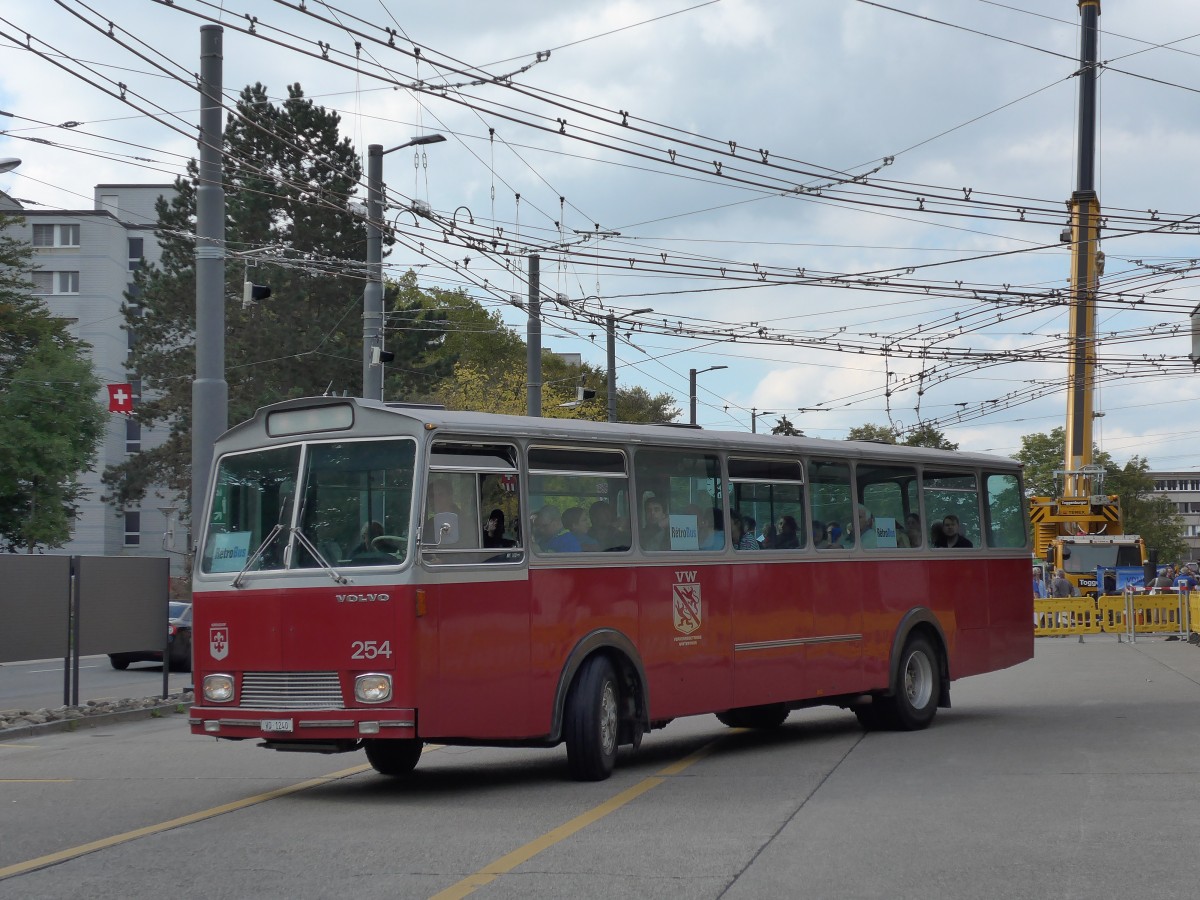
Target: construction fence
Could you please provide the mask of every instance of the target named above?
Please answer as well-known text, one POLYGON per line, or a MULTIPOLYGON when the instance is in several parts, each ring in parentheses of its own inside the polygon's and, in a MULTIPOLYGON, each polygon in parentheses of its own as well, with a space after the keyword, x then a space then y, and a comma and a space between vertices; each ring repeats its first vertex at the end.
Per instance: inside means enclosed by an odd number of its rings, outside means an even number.
POLYGON ((1157 594, 1126 590, 1123 594, 1105 595, 1096 598, 1086 597, 1034 599, 1034 636, 1064 636, 1094 634, 1113 634, 1135 640, 1138 635, 1176 636, 1187 640, 1193 632, 1193 622, 1200 626, 1200 591, 1173 591, 1157 594))

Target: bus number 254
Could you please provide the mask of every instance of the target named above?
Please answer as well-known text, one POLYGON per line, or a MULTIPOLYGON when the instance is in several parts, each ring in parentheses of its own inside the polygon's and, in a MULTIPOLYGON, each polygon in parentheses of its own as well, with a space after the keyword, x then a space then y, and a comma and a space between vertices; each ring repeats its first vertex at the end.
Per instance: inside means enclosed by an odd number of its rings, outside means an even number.
POLYGON ((389 641, 353 641, 351 658, 371 660, 380 657, 386 657, 390 659, 392 652, 389 641))

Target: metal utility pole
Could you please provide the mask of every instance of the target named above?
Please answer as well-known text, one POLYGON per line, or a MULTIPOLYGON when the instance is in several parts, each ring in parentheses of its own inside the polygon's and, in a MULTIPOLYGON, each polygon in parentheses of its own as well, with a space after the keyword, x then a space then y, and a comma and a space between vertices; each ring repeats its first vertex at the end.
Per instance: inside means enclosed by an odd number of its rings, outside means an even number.
POLYGON ((701 370, 691 369, 689 371, 690 425, 697 425, 697 376, 706 372, 728 368, 722 364, 721 366, 712 366, 701 370))
POLYGON ((1095 379, 1095 297, 1098 286, 1098 261, 1100 206, 1095 187, 1096 73, 1098 61, 1098 18, 1100 14, 1100 0, 1077 0, 1081 18, 1077 183, 1069 204, 1071 252, 1068 399, 1066 422, 1065 475, 1063 494, 1064 498, 1084 498, 1095 493, 1090 476, 1082 473, 1092 464, 1094 383, 1095 379))
POLYGON ((382 401, 383 397, 383 304, 384 292, 382 276, 382 227, 384 211, 382 161, 384 155, 408 147, 442 142, 446 140, 444 135, 438 133, 418 136, 398 146, 385 150, 377 143, 368 146, 367 246, 366 250, 367 280, 363 297, 363 399, 382 401))
POLYGON ((540 417, 542 404, 541 330, 540 311, 540 256, 532 253, 528 258, 527 380, 527 416, 540 417))
POLYGON ((774 411, 767 411, 757 412, 755 408, 752 408, 752 433, 756 433, 756 423, 758 417, 776 414, 774 411))
POLYGON ((224 250, 225 202, 222 159, 223 145, 222 103, 223 67, 223 29, 215 24, 200 27, 201 59, 201 95, 195 260, 196 290, 195 378, 192 388, 192 464, 189 515, 191 526, 190 547, 193 543, 206 502, 214 442, 228 427, 228 387, 224 375, 224 292, 225 271, 224 250))
POLYGON ((615 323, 626 318, 645 313, 653 312, 652 308, 642 308, 623 314, 618 317, 610 311, 606 317, 607 342, 608 414, 607 420, 611 423, 617 421, 617 400, 615 350, 615 323))

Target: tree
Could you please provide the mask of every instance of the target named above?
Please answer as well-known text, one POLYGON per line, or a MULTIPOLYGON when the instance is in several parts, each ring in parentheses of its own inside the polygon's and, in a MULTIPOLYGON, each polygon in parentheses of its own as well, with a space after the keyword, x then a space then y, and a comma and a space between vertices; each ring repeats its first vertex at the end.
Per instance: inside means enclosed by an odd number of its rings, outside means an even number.
MULTIPOLYGON (((363 280, 330 273, 328 265, 365 257, 365 224, 346 208, 363 171, 350 140, 338 137, 339 116, 305 98, 299 85, 288 86, 288 97, 279 107, 270 102, 263 84, 244 88, 224 133, 227 248, 231 252, 282 247, 274 259, 261 255, 226 265, 226 320, 225 355, 231 424, 248 418, 258 407, 284 399, 361 389, 363 280), (272 287, 272 297, 244 309, 241 284, 249 276, 272 287)), ((109 501, 122 508, 139 500, 151 485, 162 484, 185 497, 191 484, 191 383, 195 368, 194 342, 195 320, 194 242, 197 168, 193 160, 171 199, 158 201, 156 234, 163 251, 161 266, 138 270, 125 307, 126 322, 136 335, 129 366, 143 381, 143 400, 134 414, 144 427, 166 426, 170 431, 164 445, 145 451, 103 473, 109 501)))
MULTIPOLYGON (((31 554, 38 546, 59 547, 68 542, 83 489, 77 477, 91 466, 103 434, 105 414, 95 399, 101 387, 87 355, 87 345, 69 335, 66 321, 53 317, 41 302, 30 295, 29 271, 32 250, 28 245, 6 234, 0 237, 0 382, 5 386, 0 395, 0 545, 10 553, 21 547, 31 554)), ((0 233, 17 220, 0 216, 0 233)))
POLYGON ((922 423, 900 440, 901 430, 893 426, 884 426, 867 423, 851 428, 847 434, 846 440, 871 441, 908 446, 928 447, 936 449, 957 450, 959 445, 948 440, 942 431, 927 423, 922 423))
POLYGON ((774 427, 772 427, 771 433, 775 435, 798 436, 804 436, 803 431, 799 429, 785 416, 781 416, 774 427))

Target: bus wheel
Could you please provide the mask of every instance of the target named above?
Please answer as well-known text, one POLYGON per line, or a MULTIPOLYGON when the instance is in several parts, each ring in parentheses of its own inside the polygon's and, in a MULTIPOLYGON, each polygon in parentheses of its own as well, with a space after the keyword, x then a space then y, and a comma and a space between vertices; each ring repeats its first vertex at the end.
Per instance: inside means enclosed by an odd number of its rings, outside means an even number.
POLYGON ((891 726, 899 730, 910 731, 924 729, 930 725, 936 713, 940 680, 938 657, 928 639, 921 635, 913 635, 906 642, 902 655, 893 696, 886 700, 883 711, 891 726))
POLYGON ((762 729, 774 729, 780 727, 788 716, 790 711, 785 704, 779 703, 759 706, 738 708, 715 714, 719 721, 726 726, 733 728, 762 729))
POLYGON ((569 700, 565 723, 565 736, 570 774, 574 779, 582 781, 597 781, 607 779, 614 767, 617 753, 619 690, 613 667, 605 657, 597 655, 588 659, 580 670, 569 700))
POLYGON ((407 775, 412 772, 421 757, 423 742, 416 739, 369 739, 364 741, 366 755, 369 763, 380 774, 397 777, 407 775))

